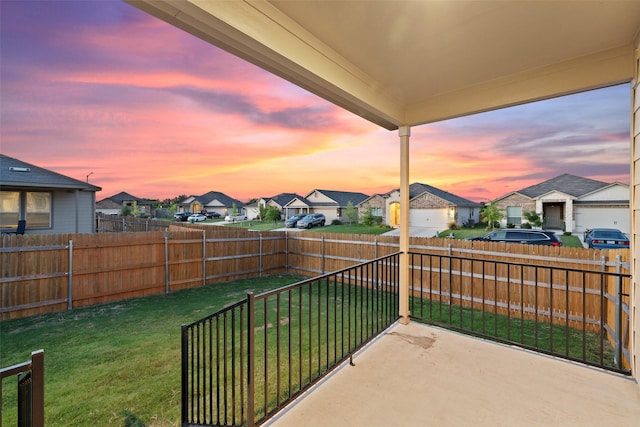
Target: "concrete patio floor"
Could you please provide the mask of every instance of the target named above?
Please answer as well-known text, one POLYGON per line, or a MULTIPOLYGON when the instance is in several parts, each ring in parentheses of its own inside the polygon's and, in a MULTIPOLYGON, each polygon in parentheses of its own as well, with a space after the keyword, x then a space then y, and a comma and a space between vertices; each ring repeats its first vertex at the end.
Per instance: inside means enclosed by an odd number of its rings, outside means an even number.
POLYGON ((354 357, 355 366, 343 365, 265 425, 275 427, 302 426, 306 427, 323 426, 550 426, 640 426, 640 387, 634 379, 583 365, 512 347, 478 339, 441 329, 413 322, 408 325, 396 324, 354 357))

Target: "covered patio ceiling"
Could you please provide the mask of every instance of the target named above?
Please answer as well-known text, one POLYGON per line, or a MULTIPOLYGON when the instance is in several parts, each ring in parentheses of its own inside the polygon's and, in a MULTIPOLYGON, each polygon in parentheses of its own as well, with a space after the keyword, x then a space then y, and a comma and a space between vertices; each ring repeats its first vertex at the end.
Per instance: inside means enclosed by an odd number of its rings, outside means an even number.
POLYGON ((640 1, 495 1, 491 0, 423 1, 378 0, 374 1, 208 0, 127 0, 130 4, 273 73, 387 129, 418 125, 630 81, 634 74, 634 40, 640 28, 640 1))

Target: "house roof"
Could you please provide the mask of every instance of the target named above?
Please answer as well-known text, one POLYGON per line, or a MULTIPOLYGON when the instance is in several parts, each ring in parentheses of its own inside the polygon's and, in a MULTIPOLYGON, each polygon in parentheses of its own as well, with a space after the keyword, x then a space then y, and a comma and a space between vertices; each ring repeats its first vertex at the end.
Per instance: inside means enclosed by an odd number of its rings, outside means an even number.
POLYGON ((54 189, 69 189, 98 192, 102 188, 90 184, 22 161, 2 154, 0 154, 0 184, 4 187, 12 187, 54 189))
POLYGON ((141 199, 130 194, 125 192, 122 192, 106 198, 100 201, 101 202, 107 199, 117 203, 117 204, 121 204, 128 201, 134 201, 140 204, 149 204, 150 202, 145 199, 141 199))
POLYGON ((473 1, 329 1, 251 0, 224 2, 157 0, 125 0, 130 4, 295 84, 386 129, 418 125, 631 81, 634 74, 635 54, 634 41, 640 27, 640 1, 513 1, 495 0, 473 1))
POLYGON ((550 192, 554 191, 558 191, 574 197, 579 197, 610 185, 612 184, 568 174, 564 174, 559 176, 537 184, 527 187, 515 192, 534 199, 550 192))
POLYGON ((309 195, 314 192, 318 192, 323 194, 334 201, 336 203, 326 202, 310 202, 310 206, 332 206, 345 207, 347 206, 350 201, 354 206, 369 198, 369 196, 363 193, 357 192, 351 192, 330 190, 326 190, 316 189, 309 193, 309 195))
POLYGON ((481 203, 474 202, 456 195, 429 185, 421 183, 414 183, 409 186, 410 192, 410 200, 411 200, 425 193, 429 193, 444 200, 449 202, 453 205, 463 207, 480 207, 481 203))
POLYGON ((234 199, 223 193, 214 191, 210 191, 200 196, 191 196, 178 204, 182 206, 192 203, 190 202, 184 202, 192 198, 197 201, 203 206, 209 205, 212 202, 216 200, 226 207, 231 207, 235 203, 236 207, 242 207, 245 205, 243 203, 235 199, 234 199))
POLYGON ((293 200, 297 198, 305 203, 309 203, 305 198, 295 193, 282 193, 267 199, 267 202, 272 200, 273 201, 280 206, 284 206, 293 200))

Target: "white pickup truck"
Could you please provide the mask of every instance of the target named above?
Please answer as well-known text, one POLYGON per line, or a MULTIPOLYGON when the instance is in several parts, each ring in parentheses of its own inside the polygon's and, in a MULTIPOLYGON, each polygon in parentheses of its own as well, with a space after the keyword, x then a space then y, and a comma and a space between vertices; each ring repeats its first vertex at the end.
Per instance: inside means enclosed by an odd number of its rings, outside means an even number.
POLYGON ((247 217, 244 215, 238 215, 234 216, 228 215, 223 219, 227 222, 234 222, 247 220, 247 217))

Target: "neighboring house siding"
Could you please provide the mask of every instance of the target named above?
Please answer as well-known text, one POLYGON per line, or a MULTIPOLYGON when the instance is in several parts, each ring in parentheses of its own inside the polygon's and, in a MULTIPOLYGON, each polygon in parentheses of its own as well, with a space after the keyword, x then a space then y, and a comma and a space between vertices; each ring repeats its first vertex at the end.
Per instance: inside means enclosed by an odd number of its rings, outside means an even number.
POLYGON ((371 207, 374 211, 374 216, 379 216, 375 214, 375 210, 380 210, 380 215, 384 219, 386 218, 387 206, 386 199, 379 195, 375 195, 366 201, 362 203, 359 207, 359 218, 366 214, 368 208, 371 207))
POLYGON ((410 209, 440 209, 447 208, 452 205, 451 203, 429 193, 425 193, 414 199, 410 201, 410 209))
POLYGON ((33 231, 39 234, 78 233, 94 233, 95 209, 95 193, 83 191, 54 191, 52 194, 52 204, 53 208, 52 223, 53 229, 39 229, 33 231))

